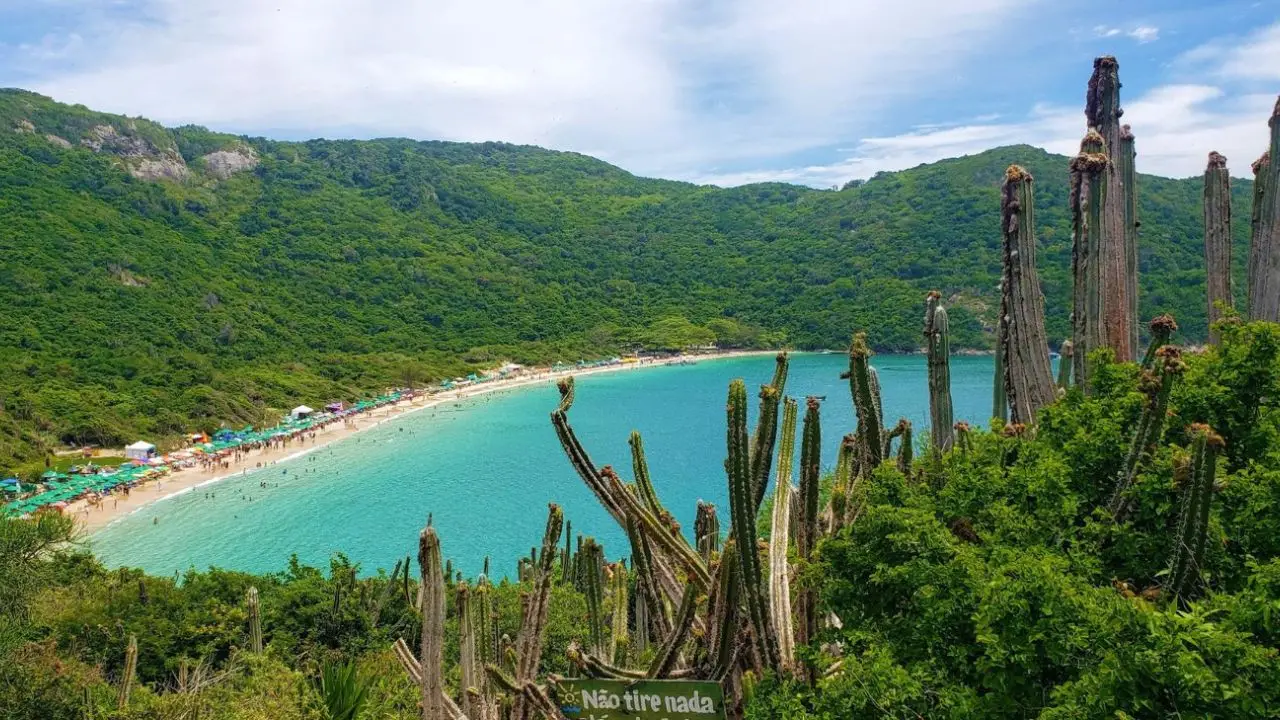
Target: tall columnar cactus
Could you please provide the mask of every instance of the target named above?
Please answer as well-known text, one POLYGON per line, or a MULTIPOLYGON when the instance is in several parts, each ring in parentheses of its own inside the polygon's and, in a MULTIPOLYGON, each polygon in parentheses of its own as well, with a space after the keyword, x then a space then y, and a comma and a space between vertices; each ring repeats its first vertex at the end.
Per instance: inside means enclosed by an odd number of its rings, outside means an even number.
POLYGON ((1142 462, 1152 451, 1162 434, 1170 395, 1174 382, 1185 371, 1185 365, 1181 358, 1181 349, 1175 346, 1165 345, 1154 352, 1159 368, 1143 369, 1142 390, 1147 397, 1129 449, 1109 503, 1109 510, 1116 521, 1122 521, 1128 514, 1130 503, 1128 492, 1135 482, 1142 462))
POLYGON ((1125 272, 1126 292, 1128 304, 1127 315, 1130 332, 1129 344, 1131 357, 1136 356, 1139 347, 1138 318, 1138 231, 1140 223, 1137 217, 1137 185, 1135 140, 1130 125, 1126 124, 1121 127, 1119 151, 1116 155, 1117 168, 1122 184, 1125 237, 1124 243, 1126 267, 1125 272))
POLYGON ((603 549, 593 538, 587 538, 583 546, 582 555, 585 566, 584 578, 585 584, 584 591, 588 613, 588 625, 590 637, 590 652, 600 656, 605 656, 606 644, 604 600, 605 568, 603 549))
MULTIPOLYGON (((541 712, 540 708, 547 704, 544 692, 534 684, 540 664, 548 619, 555 557, 564 522, 562 509, 551 503, 539 559, 515 648, 516 660, 513 684, 523 691, 514 699, 510 716, 512 720, 529 720, 541 712)), ((496 668, 490 666, 490 677, 496 681, 506 680, 496 668)))
POLYGON ((1157 358, 1157 353, 1160 348, 1168 344, 1173 334, 1178 328, 1177 324, 1172 315, 1164 314, 1153 319, 1149 324, 1150 338, 1148 347, 1143 357, 1141 365, 1145 369, 1152 369, 1157 358))
POLYGON ((698 501, 695 519, 695 537, 697 546, 705 561, 709 561, 712 554, 720 549, 721 532, 715 504, 698 501))
POLYGON ((1077 385, 1088 391, 1089 369, 1086 364, 1090 353, 1103 344, 1101 311, 1100 256, 1103 233, 1103 209, 1107 195, 1107 170, 1110 165, 1103 138, 1095 129, 1089 129, 1081 142, 1080 151, 1070 164, 1070 191, 1069 200, 1073 232, 1072 270, 1073 276, 1072 339, 1075 352, 1073 371, 1077 385))
POLYGON ((611 613, 610 626, 609 654, 614 662, 624 662, 628 650, 629 640, 628 630, 629 620, 628 574, 625 566, 621 562, 611 566, 609 576, 610 593, 609 600, 611 613))
POLYGON ((996 341, 993 366, 994 374, 993 382, 992 411, 992 417, 999 420, 1003 423, 1008 421, 1008 401, 1005 380, 1005 354, 1003 350, 1006 322, 1002 312, 996 322, 996 341))
MULTIPOLYGON (((800 456, 800 480, 799 489, 801 518, 797 526, 796 546, 797 555, 802 562, 808 562, 812 557, 818 541, 818 526, 821 440, 820 403, 818 397, 808 397, 806 403, 806 412, 803 423, 800 456)), ((816 637, 818 626, 816 594, 811 588, 803 588, 799 596, 797 606, 798 615, 795 640, 797 645, 806 645, 816 637)))
POLYGON ((1057 385, 1060 390, 1065 391, 1070 385, 1073 366, 1073 360, 1074 346, 1071 340, 1064 340, 1060 346, 1059 353, 1059 361, 1057 385))
POLYGON ((771 620, 778 635, 780 666, 784 672, 793 672, 795 664, 795 648, 790 589, 790 572, 788 558, 789 535, 793 489, 791 484, 792 464, 795 451, 795 433, 798 409, 795 399, 786 398, 783 409, 782 424, 774 498, 771 517, 771 533, 769 543, 770 576, 769 593, 771 620))
POLYGON ((857 428, 859 440, 864 455, 862 470, 867 473, 873 471, 883 461, 882 444, 883 424, 881 418, 881 412, 869 362, 872 352, 866 341, 866 334, 861 332, 854 335, 849 352, 849 368, 848 377, 858 423, 857 428))
POLYGON ((953 443, 953 410, 950 386, 950 370, 949 359, 950 353, 948 313, 940 302, 941 294, 932 290, 926 297, 924 327, 925 346, 928 368, 928 386, 930 399, 931 443, 935 452, 942 453, 950 449, 953 443))
POLYGON ((778 413, 784 390, 789 366, 789 359, 787 353, 783 352, 776 356, 774 376, 770 384, 762 387, 759 394, 760 404, 755 432, 749 447, 751 451, 750 466, 754 491, 753 501, 755 510, 758 512, 764 497, 769 480, 777 434, 778 413))
POLYGON ((1087 126, 1102 135, 1106 149, 1118 156, 1106 168, 1107 191, 1102 208, 1102 227, 1098 269, 1101 302, 1102 338, 1105 345, 1113 350, 1118 360, 1128 362, 1135 356, 1136 349, 1131 346, 1133 335, 1131 327, 1135 321, 1129 296, 1130 287, 1136 287, 1136 280, 1130 281, 1128 240, 1132 237, 1126 225, 1126 206, 1130 202, 1124 180, 1126 161, 1121 158, 1125 132, 1120 122, 1123 111, 1120 104, 1120 86, 1117 61, 1112 55, 1095 58, 1093 73, 1089 82, 1086 103, 1087 126))
POLYGON ((1210 342, 1216 345, 1219 341, 1219 332, 1213 327, 1223 316, 1224 310, 1233 307, 1231 272, 1231 201, 1230 178, 1225 157, 1215 151, 1209 153, 1208 162, 1204 175, 1203 201, 1204 205, 1204 245, 1206 268, 1207 316, 1210 329, 1210 342))
POLYGON ((727 407, 727 451, 726 470, 728 477, 733 536, 739 549, 738 556, 742 590, 757 652, 763 667, 775 671, 779 668, 777 639, 771 625, 763 592, 763 578, 757 545, 755 503, 756 485, 752 470, 752 454, 749 446, 746 385, 740 380, 734 380, 730 385, 727 407))
POLYGON ((1166 592, 1176 597, 1182 605, 1194 594, 1203 567, 1212 498, 1215 491, 1216 454, 1224 445, 1223 439, 1207 425, 1194 424, 1187 428, 1192 441, 1192 453, 1189 472, 1183 485, 1180 516, 1170 560, 1170 568, 1166 583, 1166 592))
POLYGON ((420 586, 422 625, 420 648, 421 676, 420 688, 422 715, 423 720, 445 720, 446 714, 443 696, 443 657, 445 610, 445 586, 439 538, 434 528, 430 524, 420 533, 418 558, 420 569, 420 586))
POLYGON ((966 422, 962 421, 956 423, 955 428, 956 434, 957 446, 962 457, 967 458, 972 451, 971 426, 966 422))
MULTIPOLYGON (((246 594, 246 603, 249 627, 249 639, 250 649, 255 653, 261 653, 263 649, 263 641, 259 597, 259 593, 256 587, 250 587, 246 594)), ((388 585, 394 587, 394 581, 388 585)))
POLYGON ((1252 235, 1248 271, 1249 317, 1255 320, 1280 321, 1280 98, 1269 121, 1270 133, 1269 149, 1253 164, 1255 179, 1252 214, 1252 235))
POLYGON ((472 595, 469 585, 465 582, 460 582, 455 585, 455 610, 458 619, 459 637, 459 661, 461 680, 460 695, 462 712, 469 718, 478 718, 484 713, 479 706, 483 699, 484 674, 478 656, 478 642, 471 601, 472 595))
POLYGON ((130 634, 128 641, 120 683, 117 696, 117 706, 120 711, 126 709, 129 703, 131 689, 135 679, 138 653, 137 636, 130 634))
POLYGON ((564 536, 565 538, 564 549, 562 552, 561 564, 562 575, 561 579, 563 585, 571 582, 572 578, 572 574, 571 569, 573 565, 572 532, 571 521, 566 520, 564 536))
POLYGON ((499 636, 496 630, 496 619, 494 611, 492 588, 486 576, 482 575, 477 580, 474 594, 475 606, 475 620, 477 627, 478 653, 481 667, 498 661, 498 650, 499 636))
POLYGON ((913 456, 912 424, 905 418, 901 418, 893 429, 885 434, 884 439, 883 454, 886 458, 890 455, 892 440, 896 438, 899 439, 899 450, 897 461, 898 469, 905 475, 910 475, 913 456))
POLYGON ((1002 216, 1004 269, 1003 273, 1001 314, 1004 319, 1000 349, 1004 359, 1005 384, 1012 423, 1033 424, 1037 410, 1055 399, 1044 321, 1044 302, 1036 268, 1033 178, 1024 168, 1014 165, 1008 168, 1003 186, 1002 216))

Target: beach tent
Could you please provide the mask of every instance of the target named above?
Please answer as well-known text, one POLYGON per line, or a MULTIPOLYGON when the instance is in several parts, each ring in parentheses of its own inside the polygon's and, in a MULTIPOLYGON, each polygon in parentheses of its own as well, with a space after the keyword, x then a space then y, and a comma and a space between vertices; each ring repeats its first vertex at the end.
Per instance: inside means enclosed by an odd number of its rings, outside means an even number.
POLYGON ((156 446, 141 440, 130 445, 125 448, 125 457, 136 460, 145 460, 151 457, 155 452, 156 446))
POLYGON ((296 407, 291 411, 290 415, 294 420, 308 418, 315 410, 305 405, 301 405, 296 407))

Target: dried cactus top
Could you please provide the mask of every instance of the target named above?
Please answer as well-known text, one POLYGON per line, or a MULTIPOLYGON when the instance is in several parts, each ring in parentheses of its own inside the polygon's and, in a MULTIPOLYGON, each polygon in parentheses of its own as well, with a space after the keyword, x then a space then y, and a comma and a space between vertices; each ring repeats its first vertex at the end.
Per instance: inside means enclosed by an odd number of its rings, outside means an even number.
POLYGON ((1064 340, 1060 346, 1059 353, 1062 358, 1069 358, 1073 356, 1074 346, 1073 342, 1070 340, 1064 340))
POLYGON ((1149 327, 1153 334, 1163 334, 1168 335, 1177 330, 1178 326, 1173 316, 1168 314, 1162 314, 1151 320, 1149 327))
POLYGON ((941 298, 941 293, 937 290, 932 290, 927 293, 926 297, 926 301, 931 300, 937 300, 941 298))
POLYGON ((1277 101, 1274 107, 1272 116, 1269 120, 1269 125, 1273 125, 1278 122, 1280 122, 1280 96, 1278 96, 1277 101))
POLYGON ((1120 139, 1123 141, 1131 141, 1135 139, 1130 124, 1125 124, 1121 127, 1120 134, 1120 139))
POLYGON ((1225 169, 1227 165, 1227 158, 1216 151, 1209 152, 1207 169, 1225 169))
POLYGON ((1216 448, 1221 448, 1225 447, 1225 440, 1207 424, 1199 423, 1192 423, 1187 428, 1187 433, 1192 439, 1196 439, 1200 436, 1204 436, 1207 445, 1216 448))
POLYGON ((1251 166, 1254 173, 1256 175, 1260 174, 1269 168, 1270 160, 1270 153, 1269 150, 1263 153, 1251 166))
POLYGON ((1118 62, 1114 56, 1107 55, 1096 58, 1094 62, 1094 70, 1089 82, 1085 110, 1088 127, 1102 127, 1107 124, 1108 118, 1102 117, 1103 97, 1114 92, 1117 96, 1117 101, 1113 119, 1117 119, 1123 115, 1123 110, 1118 106, 1118 93, 1120 86, 1118 75, 1118 62))
POLYGON ((1182 351, 1180 347, 1175 345, 1165 345, 1156 350, 1156 356, 1163 361, 1163 370, 1165 373, 1176 374, 1183 372, 1186 368, 1186 364, 1182 359, 1182 351))
POLYGON ((1025 168, 1015 164, 1016 165, 1010 165, 1006 171, 1005 178, 1005 183, 1014 183, 1022 181, 1031 182, 1035 179, 1025 168))
POLYGON ((874 354, 868 344, 865 332, 859 332, 854 335, 849 353, 851 357, 858 358, 869 358, 874 354))

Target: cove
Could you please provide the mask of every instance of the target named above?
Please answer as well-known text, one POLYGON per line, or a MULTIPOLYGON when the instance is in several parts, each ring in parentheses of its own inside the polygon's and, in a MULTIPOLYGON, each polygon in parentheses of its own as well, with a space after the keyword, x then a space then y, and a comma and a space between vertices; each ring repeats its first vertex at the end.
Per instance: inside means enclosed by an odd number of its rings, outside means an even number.
MULTIPOLYGON (((513 575, 517 559, 541 539, 548 501, 561 504, 574 533, 595 536, 613 558, 628 552, 625 536, 571 469, 548 418, 559 397, 550 383, 491 394, 406 415, 289 461, 223 480, 152 504, 101 529, 89 539, 93 550, 108 567, 135 566, 155 575, 215 567, 259 573, 283 570, 293 553, 304 563, 326 568, 332 553, 344 552, 367 576, 416 551, 417 535, 430 512, 441 535, 443 551, 468 577, 480 572, 485 556, 492 557, 494 576, 513 575)), ((581 377, 570 420, 596 465, 613 464, 626 480, 631 477, 628 437, 633 428, 643 434, 653 482, 668 509, 690 530, 699 498, 716 504, 727 527, 724 406, 729 380, 742 377, 753 391, 772 377, 773 357, 763 355, 581 377)), ((822 396, 823 468, 833 466, 839 440, 855 423, 847 382, 838 377, 848 364, 844 354, 795 353, 786 392, 793 397, 822 396)), ((918 439, 928 428, 925 357, 880 355, 872 359, 880 375, 886 424, 906 416, 913 424, 918 439)), ((985 428, 991 407, 993 360, 988 356, 952 357, 952 392, 956 418, 985 428)))

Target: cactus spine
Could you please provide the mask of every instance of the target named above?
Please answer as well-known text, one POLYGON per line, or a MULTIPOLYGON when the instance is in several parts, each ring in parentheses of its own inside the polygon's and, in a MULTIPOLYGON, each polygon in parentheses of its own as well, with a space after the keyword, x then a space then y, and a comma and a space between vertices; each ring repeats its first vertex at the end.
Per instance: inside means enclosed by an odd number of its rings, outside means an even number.
POLYGON ((1253 165, 1255 180, 1252 214, 1252 235, 1248 271, 1248 296, 1250 317, 1255 320, 1280 321, 1280 98, 1269 120, 1270 136, 1269 148, 1253 165))
POLYGON ((255 653, 261 653, 263 649, 263 641, 260 610, 259 593, 256 587, 250 587, 246 594, 246 602, 248 614, 250 648, 255 653))
POLYGON ((420 689, 423 720, 446 720, 443 696, 443 641, 445 617, 445 583, 441 558, 439 536, 429 523, 420 534, 418 557, 420 569, 420 591, 422 619, 420 650, 421 676, 420 689))
POLYGON ((752 469, 747 427, 747 396, 745 384, 740 380, 734 380, 730 385, 727 407, 727 452, 726 469, 729 481, 732 533, 739 550, 738 557, 743 597, 746 603, 749 620, 754 630, 753 637, 760 660, 765 668, 776 670, 779 666, 777 640, 772 631, 762 592, 762 572, 756 539, 755 510, 756 483, 752 469))
POLYGON ((1088 391, 1089 369, 1087 365, 1088 355, 1103 344, 1102 331, 1100 283, 1100 249, 1103 233, 1103 208, 1107 194, 1106 173, 1109 163, 1103 138, 1096 130, 1089 129, 1081 143, 1080 151, 1070 164, 1070 205, 1073 233, 1072 271, 1073 275, 1072 337, 1075 354, 1073 372, 1077 386, 1088 391))
POLYGON ((133 683, 135 678, 138 653, 137 636, 130 634, 128 641, 117 700, 117 706, 120 711, 127 708, 133 683))
POLYGON ((953 410, 950 386, 949 343, 949 326, 947 310, 940 303, 940 293, 933 291, 926 296, 924 331, 928 370, 928 386, 930 399, 931 443, 936 453, 943 453, 950 449, 953 443, 953 410))
POLYGON ((1088 127, 1098 132, 1104 141, 1105 151, 1116 155, 1105 171, 1107 191, 1103 200, 1101 238, 1097 259, 1099 296, 1101 300, 1101 335, 1104 345, 1112 348, 1118 361, 1127 362, 1133 359, 1137 349, 1131 346, 1135 318, 1131 316, 1130 287, 1136 288, 1136 281, 1129 278, 1129 252, 1127 245, 1131 236, 1126 225, 1126 207, 1130 190, 1124 184, 1124 170, 1125 160, 1121 158, 1125 132, 1121 126, 1120 85, 1117 60, 1112 55, 1095 58, 1093 73, 1089 82, 1086 103, 1086 115, 1088 127))
POLYGON ((1059 353, 1059 365, 1058 370, 1057 387, 1064 392, 1070 385, 1073 366, 1073 351, 1074 347, 1071 340, 1064 340, 1060 346, 1059 353))
POLYGON ((1114 519, 1120 522, 1126 516, 1129 508, 1128 491, 1135 482, 1143 459, 1147 456, 1158 441, 1162 432, 1168 408, 1169 397, 1175 380, 1186 369, 1181 357, 1181 349, 1175 346, 1165 345, 1153 352, 1160 368, 1143 370, 1142 388, 1147 397, 1129 450, 1109 504, 1109 509, 1114 519))
POLYGON ((798 408, 795 399, 787 398, 784 402, 780 445, 771 520, 771 531, 769 545, 770 575, 769 596, 772 623, 778 634, 780 668, 785 672, 793 672, 795 664, 795 646, 789 581, 790 577, 788 560, 789 530, 791 522, 791 497, 793 490, 791 483, 792 465, 795 449, 795 432, 798 408))
POLYGON ((1044 302, 1036 269, 1033 178, 1026 170, 1014 165, 1008 168, 1003 186, 1002 216, 1004 269, 1003 273, 1001 314, 1004 320, 1000 348, 1004 361, 1004 380, 1012 423, 1033 424, 1037 410, 1055 399, 1044 325, 1044 302))
POLYGON ((866 473, 873 471, 883 461, 882 448, 883 424, 880 415, 877 387, 873 385, 872 372, 868 362, 872 352, 867 343, 865 333, 860 332, 854 335, 849 352, 849 371, 848 376, 857 418, 857 432, 863 456, 862 469, 866 473))
POLYGON ((1224 440, 1207 425, 1193 424, 1188 429, 1192 442, 1192 454, 1190 472, 1182 489, 1181 511, 1170 562, 1170 568, 1165 590, 1176 597, 1183 606, 1195 591, 1203 565, 1215 476, 1216 455, 1224 440))
POLYGON ((1204 176, 1204 244, 1206 268, 1207 314, 1210 342, 1217 345, 1220 340, 1218 330, 1213 326, 1223 317, 1224 309, 1233 307, 1233 298, 1231 276, 1231 212, 1230 179, 1225 157, 1216 152, 1210 152, 1204 176))

